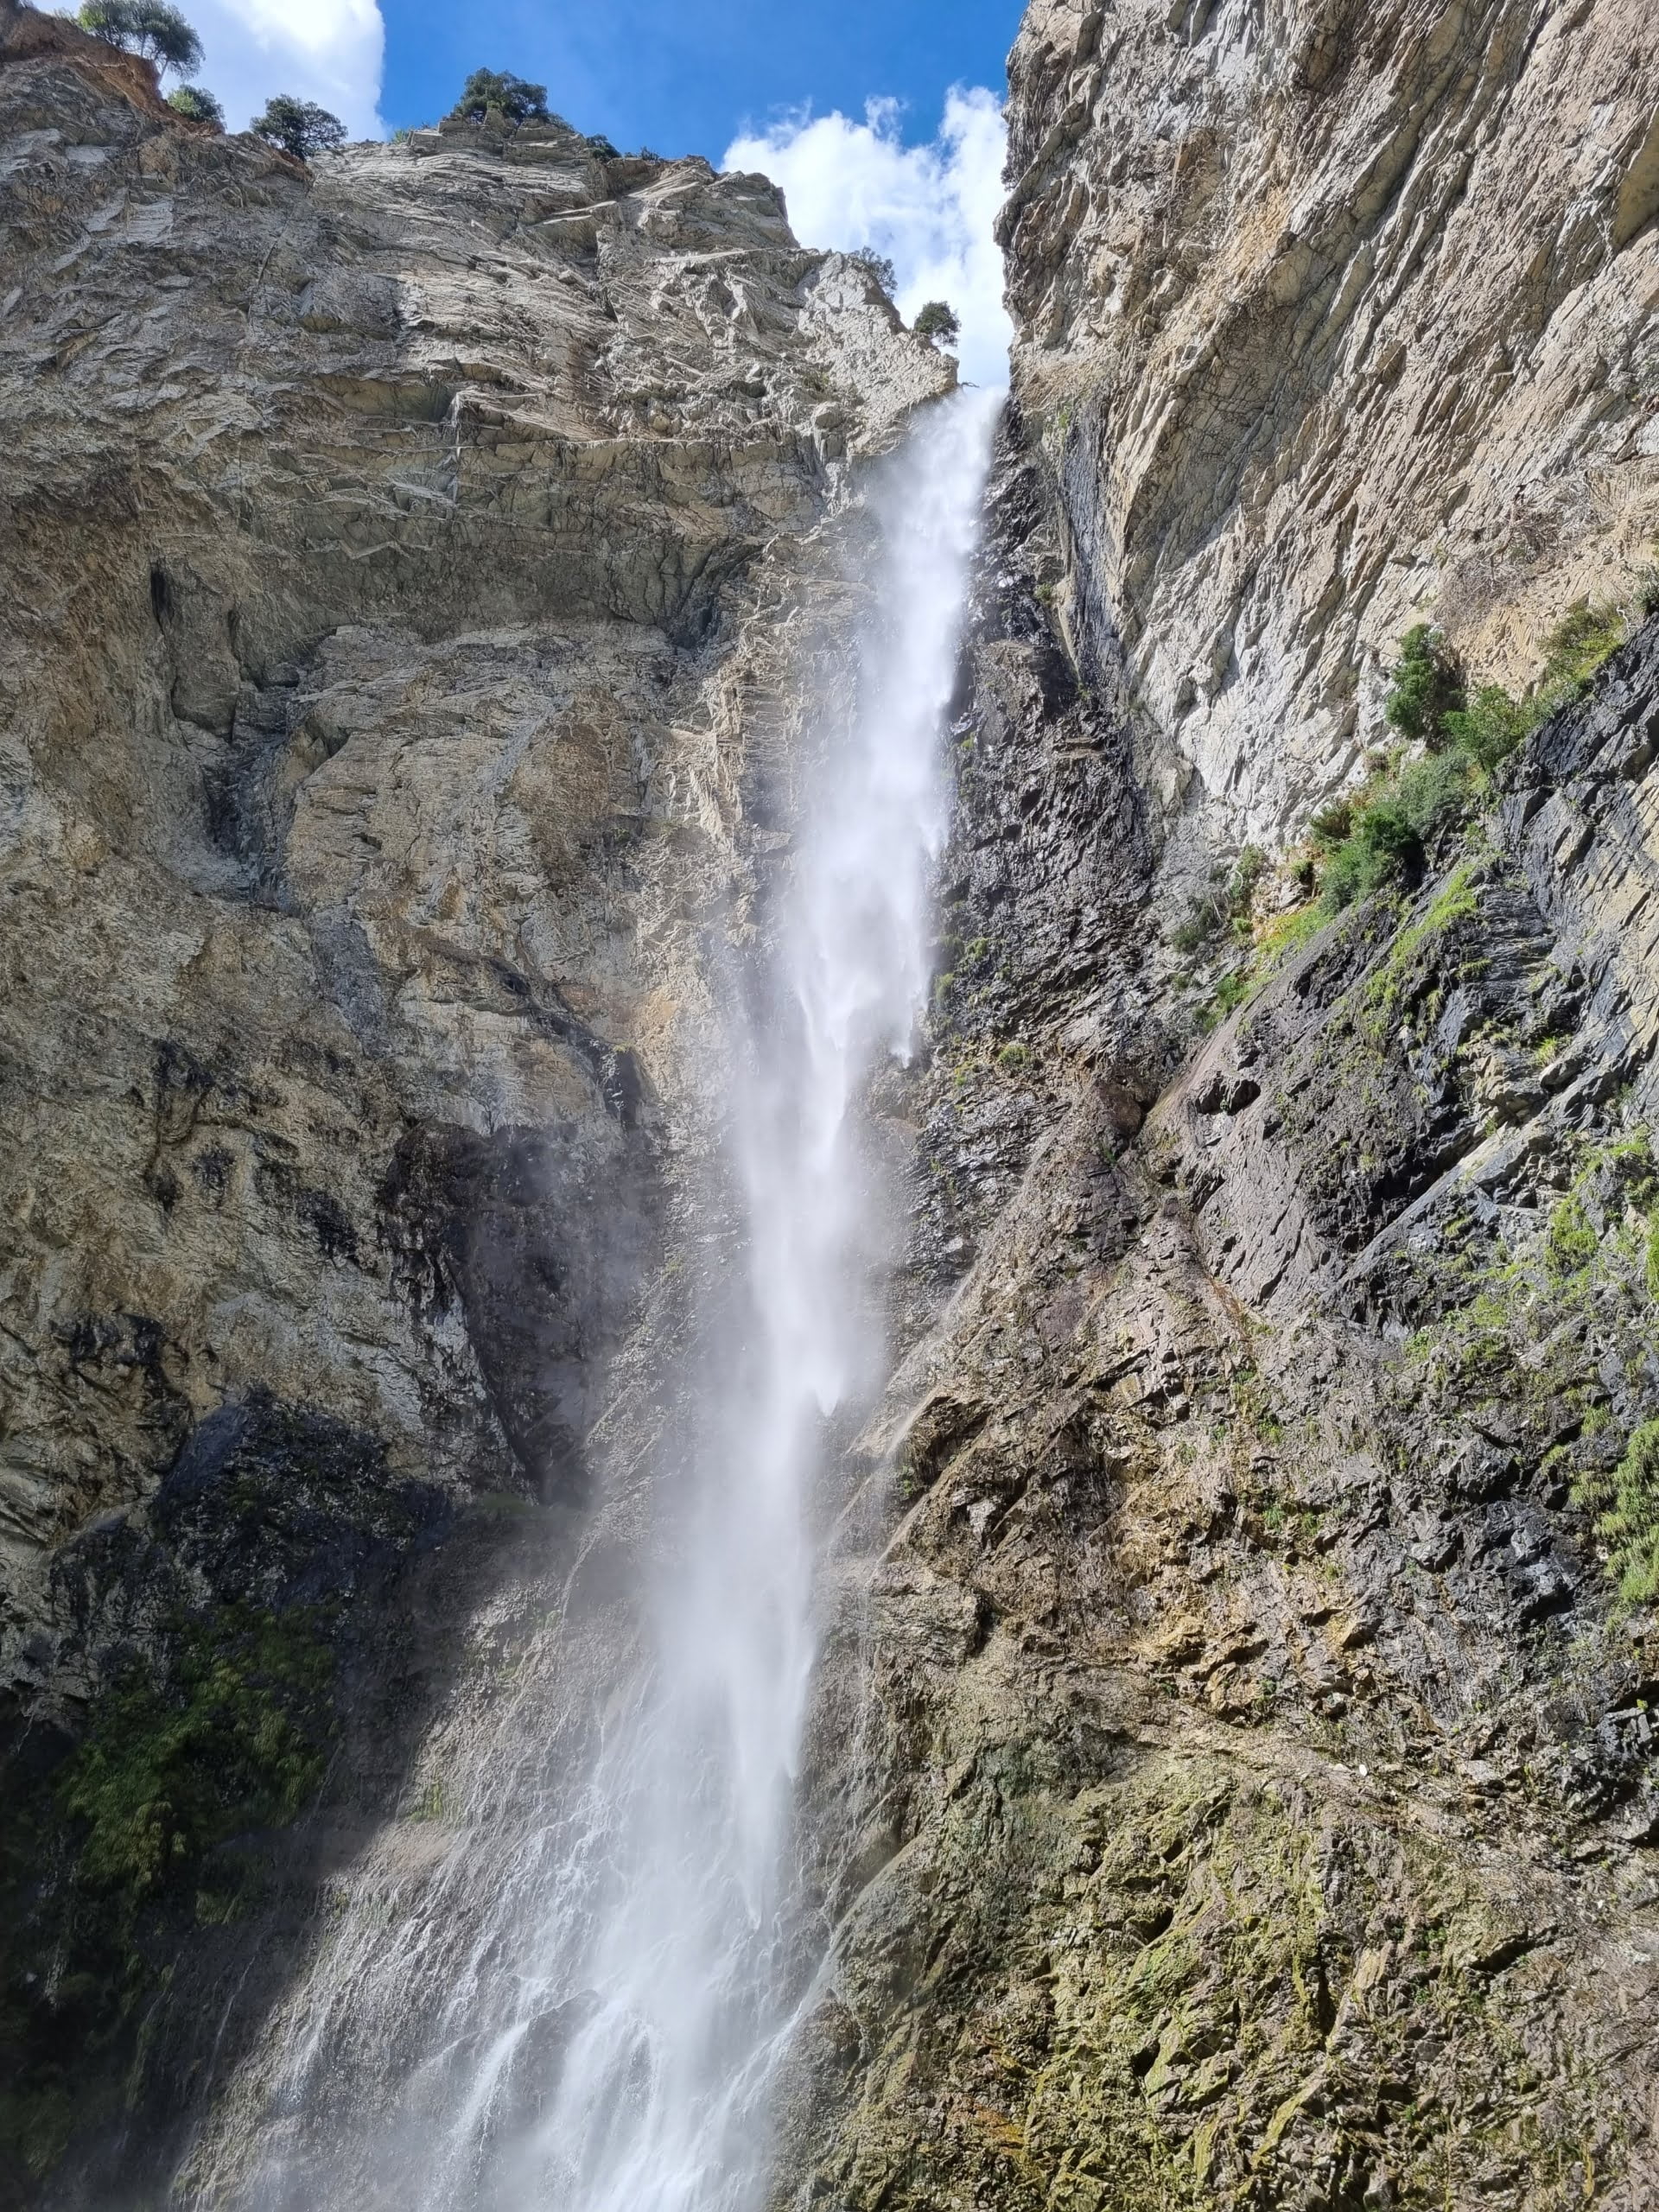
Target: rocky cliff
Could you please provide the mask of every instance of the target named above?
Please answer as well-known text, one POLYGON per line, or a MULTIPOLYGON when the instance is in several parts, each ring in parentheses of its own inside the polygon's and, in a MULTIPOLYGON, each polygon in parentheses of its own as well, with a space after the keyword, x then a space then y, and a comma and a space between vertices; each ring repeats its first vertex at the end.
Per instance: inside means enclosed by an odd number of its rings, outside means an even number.
POLYGON ((1386 4, 1034 0, 1011 60, 1010 194, 1001 222, 1020 337, 1015 380, 1032 430, 1046 445, 1070 544, 1066 626, 1084 652, 1119 645, 1135 694, 1204 784, 1264 835, 1294 833, 1313 796, 1341 783, 1375 732, 1378 666, 1413 620, 1437 619, 1472 661, 1505 682, 1529 675, 1535 641, 1566 602, 1647 558, 1656 528, 1655 212, 1659 211, 1659 25, 1640 0, 1568 7, 1541 0, 1386 0, 1386 4))
MULTIPOLYGON (((849 2207, 1645 2207, 1659 2192, 1654 2012, 1659 1962, 1659 640, 1642 574, 1659 520, 1659 45, 1636 0, 1034 5, 1014 51, 1006 247, 1019 335, 953 736, 958 781, 928 1052, 874 1102, 913 1154, 895 1376, 854 1465, 805 1805, 832 1951, 785 2107, 779 2201, 849 2207), (1412 768, 1382 712, 1402 634, 1424 620, 1464 695, 1507 685, 1519 745, 1463 777, 1344 906, 1331 846, 1412 768), (1583 600, 1601 645, 1562 677, 1552 638, 1583 600)), ((784 828, 804 690, 838 682, 846 568, 832 550, 849 476, 943 376, 854 266, 796 248, 770 188, 543 128, 443 130, 301 168, 159 114, 141 73, 29 14, 8 21, 3 62, 7 908, 3 1509, 9 1707, 6 2186, 81 2209, 158 2189, 373 1828, 407 1869, 442 1810, 408 1794, 461 1637, 487 1663, 527 1522, 581 1525, 605 1415, 646 1376, 700 1170, 715 997, 784 828)))
POLYGON ((842 565, 824 543, 855 468, 949 372, 854 264, 798 249, 769 182, 616 151, 563 125, 449 127, 303 167, 256 143, 185 124, 157 103, 148 72, 51 17, 0 17, 0 464, 4 914, 0 1661, 8 1700, 3 2183, 13 2202, 54 2172, 73 2200, 102 2143, 128 2202, 188 2105, 231 1986, 258 1995, 360 1827, 396 1804, 444 1667, 444 1643, 530 1521, 581 1510, 587 1449, 704 1134, 709 1014, 798 752, 802 651, 836 658, 842 565), (323 1785, 326 1815, 291 1825, 323 1785))
POLYGON ((791 2139, 830 2204, 1129 2207, 1647 2206, 1658 2193, 1659 1772, 1653 1763, 1656 1595, 1655 924, 1659 642, 1654 605, 1658 51, 1649 10, 1600 7, 1036 4, 1014 48, 1006 246, 1019 334, 970 661, 931 1065, 915 1082, 917 1243, 904 1302, 912 1346, 867 1442, 875 1535, 847 1540, 844 1611, 820 1715, 822 1878, 836 1924, 833 1988, 802 2051, 791 2139), (1529 736, 1486 775, 1432 750, 1417 766, 1383 715, 1407 631, 1435 623, 1435 668, 1529 736), (1332 848, 1394 792, 1471 776, 1347 905, 1332 848), (1596 630, 1599 667, 1560 677, 1565 639, 1596 630))

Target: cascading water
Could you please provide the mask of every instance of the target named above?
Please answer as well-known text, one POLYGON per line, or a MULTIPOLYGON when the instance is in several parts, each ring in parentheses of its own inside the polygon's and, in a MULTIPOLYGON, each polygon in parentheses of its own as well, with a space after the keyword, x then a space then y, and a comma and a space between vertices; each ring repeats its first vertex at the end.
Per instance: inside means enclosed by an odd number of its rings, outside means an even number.
POLYGON ((609 1684, 601 1709, 578 1713, 521 1694, 480 1770, 466 1844, 410 1897, 365 1903, 327 1946, 289 2015, 277 2064, 236 2130, 253 2154, 196 2162, 187 2195, 264 2208, 392 2204, 432 2212, 743 2212, 765 2180, 768 2094, 801 1993, 790 1834, 791 1799, 812 1668, 815 1497, 830 1426, 873 1382, 872 1281, 883 1245, 877 1186, 860 1146, 857 1098, 883 1055, 908 1052, 928 984, 929 879, 947 820, 941 744, 995 403, 967 391, 925 412, 869 489, 882 563, 861 645, 855 706, 804 776, 792 870, 780 889, 769 962, 735 1046, 729 1147, 743 1214, 747 1279, 698 1352, 696 1447, 685 1518, 653 1547, 631 1679, 609 1684), (341 2107, 329 2084, 376 2074, 403 2079, 378 2122, 341 2107), (425 2022, 412 2068, 406 2043, 410 2014, 425 2022))

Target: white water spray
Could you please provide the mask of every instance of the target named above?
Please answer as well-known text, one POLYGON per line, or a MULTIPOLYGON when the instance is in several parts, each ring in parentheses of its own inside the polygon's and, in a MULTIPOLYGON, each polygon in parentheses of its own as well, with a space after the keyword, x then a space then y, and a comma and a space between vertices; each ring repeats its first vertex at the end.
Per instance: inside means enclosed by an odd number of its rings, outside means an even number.
POLYGON ((741 1039, 730 1139, 745 1219, 747 1267, 737 1325, 713 1332, 699 1376, 704 1437, 683 1525, 658 1547, 639 1675, 582 1730, 521 1699, 512 1726, 582 1741, 575 1777, 549 1786, 544 1764, 505 1761, 493 1844, 478 1840, 422 1890, 417 1908, 343 1931, 293 2027, 273 2100, 291 2146, 234 2196, 260 2206, 397 2206, 422 2212, 746 2212, 766 2180, 769 2094, 800 1993, 789 1827, 814 1656, 814 1531, 829 1422, 868 1390, 879 1344, 868 1319, 883 1234, 876 1184, 861 1152, 856 1102, 884 1055, 908 1053, 928 986, 929 881, 948 818, 942 741, 995 402, 970 391, 927 411, 870 487, 881 562, 861 645, 856 707, 808 772, 767 974, 741 1039), (346 2160, 292 2154, 347 2050, 353 2073, 391 2064, 413 2008, 424 2013, 423 2059, 407 2075, 381 2150, 346 2160), (515 1803, 532 1774, 551 1802, 515 1803))

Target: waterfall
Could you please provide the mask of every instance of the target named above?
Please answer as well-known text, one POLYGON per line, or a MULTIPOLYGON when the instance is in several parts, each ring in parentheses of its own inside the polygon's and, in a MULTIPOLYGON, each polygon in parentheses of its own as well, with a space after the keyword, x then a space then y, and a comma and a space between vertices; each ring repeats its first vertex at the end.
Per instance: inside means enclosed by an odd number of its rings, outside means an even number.
POLYGON ((814 1658, 814 1553, 831 1424, 869 1392, 880 1346, 872 1317, 887 1236, 879 1184, 861 1144, 859 1097, 884 1057, 910 1052, 929 982, 930 879, 945 834, 948 795, 941 747, 996 401, 970 391, 925 411, 866 494, 879 553, 849 710, 822 730, 800 776, 793 846, 764 931, 764 969, 734 1019, 728 1154, 742 1217, 745 1274, 699 1346, 683 1426, 696 1436, 667 1540, 652 1543, 628 1679, 550 1666, 513 1704, 507 1726, 519 1745, 484 1759, 467 1844, 416 1891, 363 1904, 330 1939, 289 2014, 261 2111, 241 2113, 239 2161, 197 2161, 191 2196, 257 2207, 401 2207, 421 2212, 746 2212, 766 2180, 768 2094, 802 1989, 790 1820, 814 1658), (338 2085, 397 2075, 378 2119, 341 2105, 338 2085), (558 1683, 586 1679, 590 1710, 560 1709, 558 1683))

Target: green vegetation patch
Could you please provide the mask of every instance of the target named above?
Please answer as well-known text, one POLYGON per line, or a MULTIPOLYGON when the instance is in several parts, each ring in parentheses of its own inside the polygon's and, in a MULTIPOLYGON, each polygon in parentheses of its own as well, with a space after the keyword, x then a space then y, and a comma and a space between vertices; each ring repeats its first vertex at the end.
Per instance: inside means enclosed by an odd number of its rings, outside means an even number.
POLYGON ((929 1878, 908 1897, 929 1971, 875 2047, 819 2186, 826 2198, 924 2212, 947 2203, 995 2204, 1014 2212, 1213 2212, 1213 2208, 1388 2203, 1428 2212, 1503 2189, 1556 2212, 1585 2201, 1580 2147, 1599 2125, 1596 2069, 1571 2057, 1549 2063, 1527 2042, 1530 2004, 1554 1966, 1530 1960, 1510 1916, 1434 1840, 1375 1806, 1345 1815, 1329 1796, 1244 1774, 1221 1759, 1154 1754, 1069 1796, 987 1770, 952 1800, 930 1843, 929 1878))
POLYGON ((231 1609, 206 1624, 191 1624, 180 1637, 175 1660, 165 1677, 136 1663, 99 1698, 92 1726, 57 1778, 55 1797, 64 1815, 85 1827, 77 1872, 81 1884, 137 1900, 164 1885, 193 1877, 209 1851, 239 1834, 287 1823, 296 1816, 321 1783, 331 1723, 328 1697, 334 1666, 308 1614, 280 1616, 231 1609))
POLYGON ((333 1660, 319 1608, 295 1608, 281 1614, 232 1606, 168 1622, 157 1637, 164 1658, 127 1664, 97 1696, 86 1733, 54 1770, 10 1789, 0 1840, 0 1914, 9 1932, 10 1970, 0 1992, 0 2181, 45 2178, 75 2136, 86 2139, 116 2125, 131 2090, 145 2020, 192 1931, 239 1918, 264 1891, 261 1837, 296 1819, 318 1791, 334 1732, 333 1660))
POLYGON ((1588 1512, 1605 1573, 1624 1602, 1644 1605, 1659 1596, 1659 1421, 1652 1413, 1659 1389, 1653 1342, 1654 1254, 1659 1241, 1659 1165, 1649 1131, 1639 1128, 1583 1146, 1569 1188, 1556 1200, 1528 1244, 1482 1248, 1466 1223, 1450 1223, 1443 1236, 1442 1290, 1461 1287, 1457 1308, 1408 1341, 1405 1358, 1413 1385, 1477 1408, 1486 1401, 1516 1404, 1541 1434, 1572 1421, 1567 1440, 1541 1452, 1541 1459, 1567 1478, 1573 1503, 1588 1512))

